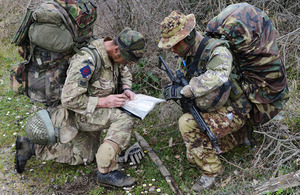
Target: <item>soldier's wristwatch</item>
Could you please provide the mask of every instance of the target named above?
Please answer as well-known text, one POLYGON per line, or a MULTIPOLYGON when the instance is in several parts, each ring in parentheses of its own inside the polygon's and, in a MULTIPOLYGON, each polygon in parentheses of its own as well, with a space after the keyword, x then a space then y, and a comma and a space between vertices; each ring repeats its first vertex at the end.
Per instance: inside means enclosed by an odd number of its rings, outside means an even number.
POLYGON ((130 90, 131 92, 131 88, 125 88, 124 87, 123 92, 127 90, 130 90))

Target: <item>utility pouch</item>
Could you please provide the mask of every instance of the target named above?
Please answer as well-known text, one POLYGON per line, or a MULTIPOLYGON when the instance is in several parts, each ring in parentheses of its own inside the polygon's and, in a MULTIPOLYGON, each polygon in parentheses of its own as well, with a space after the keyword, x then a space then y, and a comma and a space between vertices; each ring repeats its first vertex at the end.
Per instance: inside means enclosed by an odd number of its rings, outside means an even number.
POLYGON ((231 90, 230 95, 229 97, 231 101, 232 99, 232 101, 237 99, 243 94, 243 90, 242 89, 236 80, 237 79, 235 79, 231 77, 230 76, 231 86, 231 90))

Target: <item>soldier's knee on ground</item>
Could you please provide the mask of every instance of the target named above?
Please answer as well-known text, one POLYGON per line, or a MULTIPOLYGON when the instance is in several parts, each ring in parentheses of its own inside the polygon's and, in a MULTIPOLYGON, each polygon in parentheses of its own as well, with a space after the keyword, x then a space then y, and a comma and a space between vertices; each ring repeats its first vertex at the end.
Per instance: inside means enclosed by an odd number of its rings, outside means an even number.
POLYGON ((105 140, 104 142, 99 148, 96 155, 96 158, 99 172, 103 174, 110 172, 117 169, 118 168, 117 159, 117 158, 121 151, 119 146, 116 143, 109 140, 105 140))

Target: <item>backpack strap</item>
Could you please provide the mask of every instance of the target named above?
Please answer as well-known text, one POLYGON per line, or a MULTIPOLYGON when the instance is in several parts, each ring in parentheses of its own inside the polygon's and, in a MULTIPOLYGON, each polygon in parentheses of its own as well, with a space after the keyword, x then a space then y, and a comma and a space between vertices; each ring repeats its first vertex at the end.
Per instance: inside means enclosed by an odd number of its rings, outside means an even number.
POLYGON ((224 93, 227 92, 232 85, 231 81, 228 79, 228 81, 223 84, 219 89, 220 89, 220 91, 217 97, 216 97, 212 103, 211 107, 212 107, 216 106, 218 102, 219 102, 224 93))
POLYGON ((201 42, 196 52, 195 58, 194 58, 193 62, 189 65, 188 72, 189 76, 192 77, 192 75, 196 72, 198 72, 198 63, 205 47, 206 42, 211 38, 207 37, 204 37, 201 42))
POLYGON ((88 47, 83 47, 79 50, 81 51, 79 52, 84 51, 90 54, 95 62, 95 70, 89 82, 92 83, 93 83, 99 79, 100 75, 100 71, 102 64, 102 60, 98 52, 94 46, 90 45, 86 46, 88 47))

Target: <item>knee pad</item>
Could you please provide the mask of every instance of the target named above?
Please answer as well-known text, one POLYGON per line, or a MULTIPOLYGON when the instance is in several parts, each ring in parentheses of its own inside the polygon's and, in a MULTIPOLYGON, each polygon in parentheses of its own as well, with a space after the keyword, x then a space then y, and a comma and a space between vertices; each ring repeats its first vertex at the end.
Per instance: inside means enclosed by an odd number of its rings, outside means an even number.
POLYGON ((120 150, 119 146, 115 143, 111 141, 107 140, 104 141, 104 142, 99 148, 97 152, 96 157, 98 167, 106 168, 110 166, 116 162, 116 157, 120 150))

